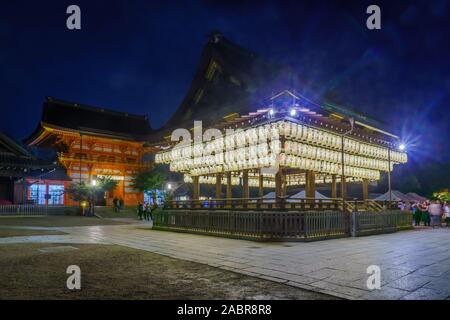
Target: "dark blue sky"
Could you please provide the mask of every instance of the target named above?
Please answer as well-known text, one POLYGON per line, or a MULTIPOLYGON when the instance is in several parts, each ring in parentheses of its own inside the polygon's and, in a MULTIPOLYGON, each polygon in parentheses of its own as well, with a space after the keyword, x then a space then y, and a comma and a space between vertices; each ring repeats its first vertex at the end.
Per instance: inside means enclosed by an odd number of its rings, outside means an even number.
POLYGON ((179 105, 190 84, 208 34, 214 30, 219 30, 229 39, 266 57, 293 66, 306 81, 318 84, 338 103, 355 109, 389 123, 391 130, 400 134, 407 140, 416 140, 415 146, 410 146, 412 160, 450 160, 447 143, 450 138, 450 120, 448 104, 450 100, 450 2, 445 0, 425 1, 213 1, 72 1, 3 1, 0 5, 0 82, 1 104, 0 130, 22 139, 32 132, 39 121, 43 100, 47 96, 139 114, 148 114, 154 129, 162 126, 179 105), (82 12, 82 31, 69 31, 66 27, 66 7, 71 4, 80 5, 82 12), (366 28, 366 9, 369 4, 379 4, 382 12, 382 30, 371 31, 366 28))

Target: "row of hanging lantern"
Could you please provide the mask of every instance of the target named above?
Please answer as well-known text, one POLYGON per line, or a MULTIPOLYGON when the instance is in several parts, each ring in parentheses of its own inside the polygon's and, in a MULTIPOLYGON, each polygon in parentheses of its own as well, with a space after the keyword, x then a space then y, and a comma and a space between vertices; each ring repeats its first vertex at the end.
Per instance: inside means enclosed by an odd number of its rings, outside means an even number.
MULTIPOLYGON (((288 186, 305 185, 306 183, 306 175, 304 174, 292 174, 286 176, 286 181, 288 186)), ((318 184, 322 183, 326 184, 330 184, 333 180, 331 175, 327 174, 316 174, 315 177, 315 183, 318 184)), ((352 178, 348 180, 352 182, 358 182, 363 180, 360 178, 352 178)), ((336 175, 336 179, 340 178, 338 177, 340 176, 336 175)))
MULTIPOLYGON (((280 165, 330 174, 339 174, 341 161, 341 139, 339 135, 300 124, 287 121, 280 121, 246 129, 239 129, 231 132, 227 131, 227 135, 205 142, 198 142, 192 145, 177 146, 168 151, 157 153, 155 163, 170 163, 170 171, 185 172, 192 175, 203 175, 248 169, 255 169, 277 165, 277 159, 281 159, 280 165), (281 147, 280 137, 285 137, 284 152, 281 147)), ((387 154, 388 148, 375 146, 345 137, 344 147, 345 151, 344 158, 346 174, 357 178, 379 179, 380 171, 392 170, 395 163, 406 162, 407 158, 406 153, 391 150, 391 168, 388 168, 387 154)))
MULTIPOLYGON (((336 134, 304 125, 286 121, 280 121, 279 124, 280 133, 278 134, 285 136, 290 139, 307 142, 315 145, 324 146, 329 148, 342 150, 342 141, 341 136, 336 134)), ((388 160, 388 148, 379 146, 376 146, 347 137, 344 138, 344 151, 346 152, 355 153, 364 156, 388 160)), ((407 153, 391 150, 391 161, 402 163, 407 163, 407 153)))
MULTIPOLYGON (((341 163, 342 161, 342 153, 338 151, 327 149, 293 141, 286 141, 284 150, 286 154, 298 156, 311 159, 323 160, 328 162, 341 163)), ((354 166, 384 171, 388 171, 389 165, 389 161, 359 156, 346 153, 344 155, 344 164, 354 166)), ((392 160, 391 165, 391 172, 394 164, 392 160)))
POLYGON ((259 157, 269 145, 273 152, 279 153, 280 145, 279 140, 278 127, 277 123, 272 123, 253 128, 232 130, 228 129, 224 137, 219 137, 203 143, 197 142, 190 145, 177 145, 170 150, 158 153, 155 158, 156 163, 169 163, 177 160, 195 157, 207 156, 227 151, 246 150, 256 149, 259 157))
MULTIPOLYGON (((293 174, 286 176, 286 182, 287 186, 297 186, 306 184, 306 179, 305 174, 293 174)), ((316 184, 325 183, 323 184, 328 184, 332 183, 332 179, 331 175, 321 174, 317 174, 315 180, 316 184)), ((199 184, 208 184, 212 185, 216 184, 216 176, 199 176, 199 184)), ((275 180, 274 176, 265 176, 263 179, 263 188, 275 188, 275 180)), ((259 187, 259 177, 255 175, 250 174, 248 178, 248 183, 250 187, 259 187)), ((242 177, 238 175, 231 175, 231 185, 236 186, 242 185, 242 177)), ((185 174, 183 178, 185 183, 192 183, 193 181, 192 176, 185 174)), ((227 177, 223 176, 221 178, 221 184, 225 186, 228 182, 227 177)), ((352 178, 347 181, 350 182, 359 182, 363 180, 360 178, 352 178)))
MULTIPOLYGON (((187 162, 179 161, 170 163, 170 170, 177 172, 186 172, 192 175, 205 175, 233 171, 239 171, 247 169, 252 169, 262 167, 276 166, 277 158, 261 158, 250 161, 246 160, 230 163, 226 163, 222 165, 204 165, 200 167, 189 168, 187 162), (268 160, 265 162, 262 160, 268 160)), ((294 168, 301 168, 305 170, 309 170, 320 173, 333 174, 341 174, 341 163, 335 163, 319 160, 309 159, 291 155, 283 155, 278 158, 279 162, 279 165, 294 168)), ((346 176, 374 180, 378 180, 380 177, 380 171, 371 169, 345 165, 344 168, 344 172, 346 176)))
MULTIPOLYGON (((216 184, 216 177, 212 176, 199 176, 199 184, 212 184, 210 185, 216 184)), ((268 179, 266 177, 263 181, 263 188, 275 188, 275 183, 274 179, 268 179)), ((250 187, 259 187, 259 177, 253 177, 249 176, 248 183, 250 187)), ((241 177, 237 176, 231 176, 231 185, 236 186, 242 185, 241 177)), ((192 176, 184 174, 183 179, 185 183, 192 183, 193 181, 192 176)), ((227 178, 222 176, 221 182, 222 186, 227 184, 227 178)))
MULTIPOLYGON (((205 143, 196 143, 192 145, 177 146, 168 151, 157 154, 156 159, 157 163, 168 163, 175 160, 196 157, 208 156, 215 153, 219 153, 225 150, 232 151, 232 150, 241 149, 246 146, 253 146, 257 149, 261 149, 269 143, 277 143, 280 136, 284 136, 291 140, 307 142, 314 145, 327 147, 332 149, 341 150, 341 136, 304 125, 286 121, 280 121, 261 126, 244 130, 238 130, 226 134, 225 138, 221 137, 205 143)), ((368 157, 388 160, 388 149, 384 147, 375 146, 346 137, 344 141, 344 151, 368 157)), ((391 150, 391 162, 404 163, 407 161, 407 153, 391 150)))
MULTIPOLYGON (((321 160, 317 160, 304 158, 298 156, 290 155, 282 155, 280 158, 280 165, 289 167, 294 168, 299 168, 312 171, 321 173, 334 174, 341 174, 342 167, 340 163, 334 163, 321 160)), ((380 171, 371 169, 356 167, 348 165, 344 165, 344 173, 346 176, 353 177, 368 179, 373 180, 378 180, 380 177, 380 171)))

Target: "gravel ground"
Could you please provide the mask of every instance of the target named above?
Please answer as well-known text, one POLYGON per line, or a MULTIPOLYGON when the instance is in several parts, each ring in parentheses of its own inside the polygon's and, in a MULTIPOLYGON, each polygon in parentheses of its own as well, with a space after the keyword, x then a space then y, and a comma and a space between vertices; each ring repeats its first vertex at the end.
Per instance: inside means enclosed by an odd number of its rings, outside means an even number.
POLYGON ((113 245, 73 245, 69 246, 60 244, 12 244, 0 246, 0 299, 334 299, 329 296, 224 270, 201 264, 176 259, 135 249, 113 245), (66 288, 66 268, 70 265, 78 265, 81 269, 81 291, 71 291, 66 288), (51 252, 53 247, 60 247, 58 252, 51 252))

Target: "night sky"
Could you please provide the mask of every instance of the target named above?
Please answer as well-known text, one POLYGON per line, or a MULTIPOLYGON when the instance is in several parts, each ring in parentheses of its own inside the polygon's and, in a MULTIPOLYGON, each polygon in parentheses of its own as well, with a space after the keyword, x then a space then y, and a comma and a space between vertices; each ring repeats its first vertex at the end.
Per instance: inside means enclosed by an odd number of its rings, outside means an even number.
POLYGON ((306 81, 316 83, 337 103, 358 110, 388 123, 392 131, 399 134, 407 142, 412 162, 428 160, 449 161, 450 118, 448 105, 450 100, 450 1, 273 1, 160 1, 57 1, 3 1, 0 5, 0 79, 1 105, 0 130, 20 139, 27 137, 36 127, 41 115, 42 104, 46 96, 138 114, 148 114, 153 128, 161 127, 176 109, 190 86, 203 47, 212 31, 220 31, 227 38, 268 58, 294 67, 306 81), (80 5, 82 13, 82 31, 71 31, 66 28, 66 7, 71 4, 80 5), (371 4, 379 4, 382 15, 382 30, 371 31, 366 28, 366 7, 371 4))

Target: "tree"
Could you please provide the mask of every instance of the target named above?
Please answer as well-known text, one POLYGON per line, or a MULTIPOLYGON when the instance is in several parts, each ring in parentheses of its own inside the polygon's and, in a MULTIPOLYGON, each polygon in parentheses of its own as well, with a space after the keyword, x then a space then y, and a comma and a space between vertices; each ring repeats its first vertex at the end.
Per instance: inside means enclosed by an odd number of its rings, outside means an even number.
POLYGON ((105 192, 114 190, 117 185, 117 181, 114 180, 110 177, 102 177, 97 180, 95 184, 88 184, 83 181, 73 183, 67 188, 65 192, 69 194, 74 201, 83 202, 87 203, 89 212, 94 213, 95 205, 95 200, 97 196, 101 196, 105 192))
POLYGON ((449 202, 450 200, 450 193, 448 189, 445 189, 438 192, 433 193, 433 198, 434 198, 442 202, 449 202))
POLYGON ((163 188, 166 179, 166 175, 163 171, 161 167, 158 166, 151 169, 143 171, 138 172, 132 179, 131 183, 131 187, 137 190, 144 192, 151 192, 153 197, 153 205, 156 206, 157 190, 163 188))

